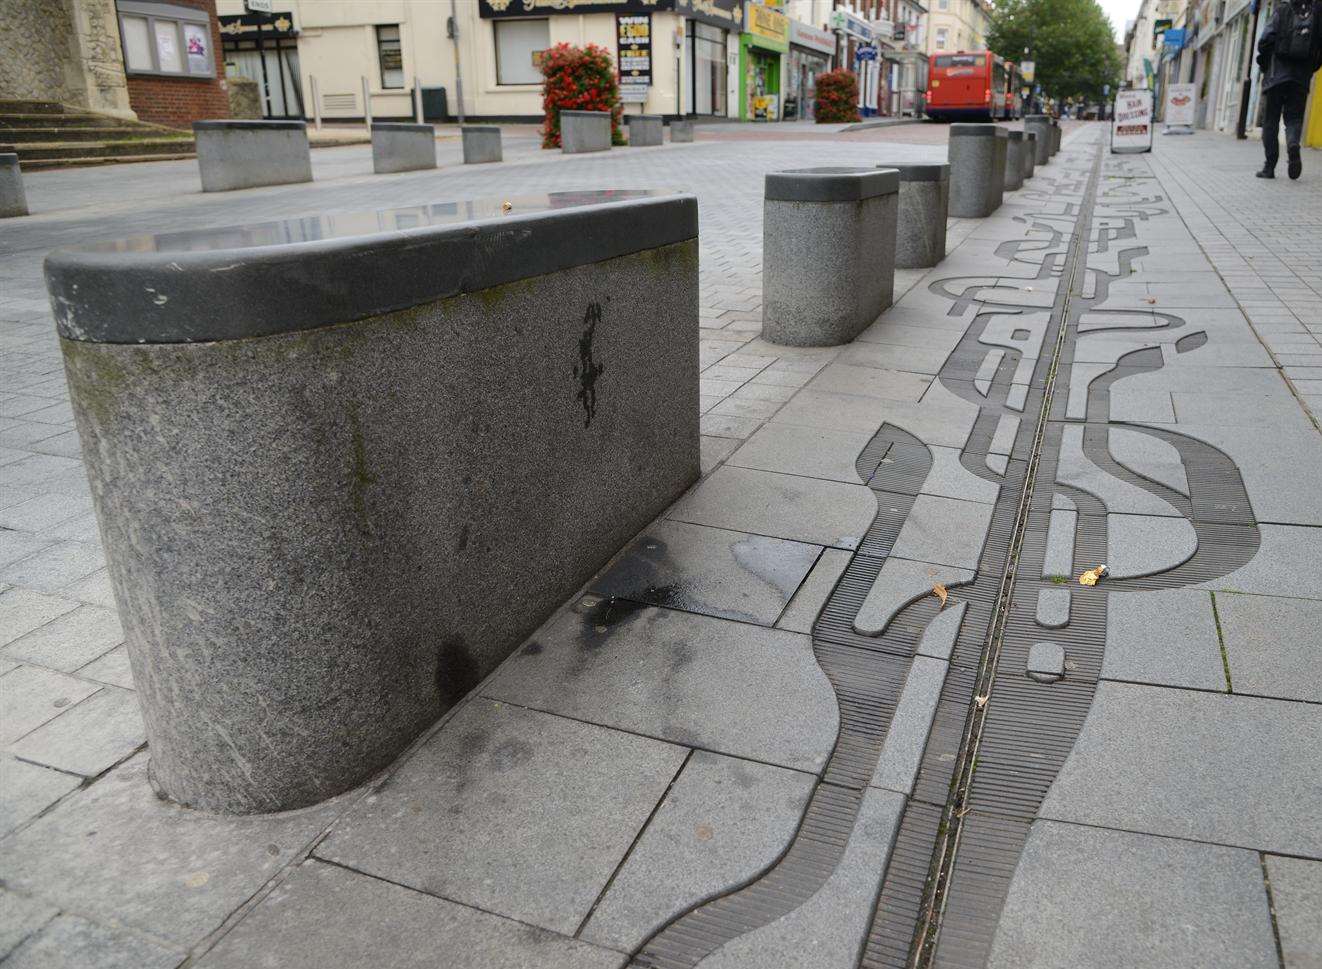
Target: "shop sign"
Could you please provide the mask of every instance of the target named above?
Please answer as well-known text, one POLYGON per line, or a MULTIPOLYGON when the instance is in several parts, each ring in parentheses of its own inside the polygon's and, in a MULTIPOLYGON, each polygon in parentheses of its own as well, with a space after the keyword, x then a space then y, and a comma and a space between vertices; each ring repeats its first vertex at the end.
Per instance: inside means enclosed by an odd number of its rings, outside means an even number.
MULTIPOLYGON (((707 23, 730 30, 741 30, 744 22, 744 0, 673 0, 673 10, 678 14, 687 18, 707 23)), ((668 4, 664 3, 657 9, 666 9, 668 4)))
POLYGON ((852 36, 869 43, 874 39, 874 32, 871 26, 865 20, 842 8, 837 8, 832 11, 830 22, 831 29, 852 36))
POLYGON ((790 31, 790 21, 784 14, 758 3, 751 3, 746 6, 746 20, 745 33, 783 44, 788 44, 790 31))
POLYGON ((673 0, 478 0, 479 16, 483 18, 542 16, 562 14, 622 13, 648 13, 672 8, 673 0))
POLYGON ((1020 61, 1020 73, 1022 80, 1025 84, 1033 84, 1035 80, 1035 61, 1028 60, 1020 61))
POLYGON ((1152 148, 1152 135, 1153 103, 1151 89, 1125 89, 1118 92, 1114 104, 1111 138, 1111 149, 1112 153, 1149 152, 1152 148))
POLYGON ((1197 85, 1192 83, 1182 84, 1168 84, 1164 117, 1165 123, 1169 126, 1177 125, 1194 126, 1197 91, 1197 85))
POLYGON ((1163 40, 1163 45, 1168 48, 1173 48, 1177 51, 1182 48, 1185 42, 1186 33, 1184 28, 1170 28, 1164 33, 1163 40))
POLYGON ((1153 39, 1155 44, 1157 36, 1173 26, 1173 20, 1168 18, 1154 20, 1153 33, 1153 39))
POLYGON ((264 39, 292 38, 297 36, 290 14, 281 12, 273 14, 255 13, 227 16, 218 16, 220 32, 225 39, 256 38, 259 31, 264 39))
POLYGON ((647 89, 652 81, 652 27, 650 14, 616 15, 617 41, 617 66, 619 71, 621 100, 627 102, 646 101, 647 89))
POLYGON ((794 20, 790 20, 790 43, 805 48, 821 52, 829 55, 834 54, 836 47, 836 38, 830 31, 794 20))

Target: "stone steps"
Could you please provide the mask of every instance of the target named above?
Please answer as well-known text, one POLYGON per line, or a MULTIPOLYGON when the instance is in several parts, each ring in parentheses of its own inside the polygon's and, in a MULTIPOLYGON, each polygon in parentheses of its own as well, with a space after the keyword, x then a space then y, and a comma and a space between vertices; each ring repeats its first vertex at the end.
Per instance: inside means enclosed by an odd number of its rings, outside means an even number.
POLYGON ((0 150, 17 152, 21 169, 30 170, 134 161, 188 158, 194 155, 194 143, 189 133, 159 126, 66 107, 55 102, 0 100, 0 150))
POLYGON ((190 150, 185 152, 143 155, 120 155, 93 157, 68 157, 28 160, 21 161, 22 171, 34 171, 64 168, 86 167, 122 163, 158 161, 185 160, 195 158, 195 152, 190 150))
POLYGON ((32 143, 110 142, 172 137, 168 129, 140 128, 125 126, 86 126, 65 128, 41 127, 25 127, 9 128, 0 123, 0 141, 14 145, 32 143))
POLYGON ((82 159, 113 158, 128 156, 152 156, 168 154, 192 154, 194 145, 192 137, 174 138, 143 138, 94 142, 75 142, 65 141, 37 142, 13 145, 20 157, 20 167, 27 168, 29 162, 57 159, 82 159))

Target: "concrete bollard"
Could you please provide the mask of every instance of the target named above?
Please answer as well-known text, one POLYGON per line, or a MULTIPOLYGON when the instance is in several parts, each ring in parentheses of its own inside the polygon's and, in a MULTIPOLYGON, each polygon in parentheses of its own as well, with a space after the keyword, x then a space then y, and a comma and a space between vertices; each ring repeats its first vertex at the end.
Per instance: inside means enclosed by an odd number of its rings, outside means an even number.
POLYGON ((663 144, 664 120, 661 115, 627 115, 626 119, 628 128, 628 144, 633 147, 659 146, 663 144))
POLYGON ((0 218, 22 216, 29 214, 17 153, 0 153, 0 218))
POLYGON ((670 123, 670 139, 672 143, 690 143, 694 141, 694 123, 690 120, 675 120, 670 123))
POLYGON ((1038 133, 1033 131, 1024 131, 1024 149, 1021 156, 1023 177, 1024 180, 1032 178, 1035 172, 1038 133))
POLYGON ((1050 136, 1051 120, 1048 115, 1040 114, 1024 116, 1024 131, 1037 133, 1037 140, 1035 164, 1039 166, 1047 164, 1050 158, 1050 136))
POLYGON ((437 168, 435 128, 430 124, 373 122, 371 126, 371 138, 374 172, 379 174, 431 169, 437 168))
POLYGON ((869 325, 893 302, 899 174, 893 170, 823 167, 767 174, 765 182, 763 263, 763 338, 769 342, 794 346, 830 346, 848 342, 869 325))
POLYGON ((1059 152, 1060 148, 1062 130, 1057 120, 1053 119, 1050 130, 1050 153, 1052 157, 1059 152))
POLYGON ((205 810, 249 814, 310 805, 367 781, 497 665, 625 544, 699 478, 698 209, 693 196, 625 190, 519 197, 509 212, 498 198, 151 236, 52 253, 45 268, 93 497, 150 744, 152 783, 161 795, 205 810))
POLYGON ((937 265, 945 256, 950 182, 950 166, 942 164, 880 163, 877 168, 897 170, 899 176, 895 265, 899 269, 925 268, 937 265))
POLYGON ((464 164, 477 164, 503 161, 502 134, 498 126, 462 126, 461 131, 464 164))
POLYGON ((608 150, 611 146, 611 116, 610 112, 562 110, 560 116, 562 153, 579 153, 608 150))
POLYGON ((1029 144, 1021 130, 1007 130, 1005 175, 1003 185, 1004 191, 1014 191, 1022 187, 1024 175, 1024 156, 1029 149, 1029 144))
POLYGON ((312 181, 309 147, 305 121, 204 120, 192 122, 203 192, 224 191, 252 187, 312 181))
POLYGON ((990 216, 1001 204, 1004 187, 1007 143, 1007 130, 991 123, 957 123, 949 125, 950 215, 961 218, 980 218, 990 216))

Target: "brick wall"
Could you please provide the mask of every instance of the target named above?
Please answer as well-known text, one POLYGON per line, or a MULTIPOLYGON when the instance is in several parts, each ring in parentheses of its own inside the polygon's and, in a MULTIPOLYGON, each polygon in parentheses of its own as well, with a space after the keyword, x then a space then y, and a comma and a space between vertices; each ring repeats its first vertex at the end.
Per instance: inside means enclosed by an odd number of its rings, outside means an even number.
POLYGON ((212 51, 217 73, 215 77, 202 79, 129 74, 127 78, 131 106, 140 120, 180 128, 189 128, 193 120, 226 118, 230 116, 228 94, 226 89, 221 38, 214 0, 169 0, 172 4, 206 10, 210 16, 212 51))

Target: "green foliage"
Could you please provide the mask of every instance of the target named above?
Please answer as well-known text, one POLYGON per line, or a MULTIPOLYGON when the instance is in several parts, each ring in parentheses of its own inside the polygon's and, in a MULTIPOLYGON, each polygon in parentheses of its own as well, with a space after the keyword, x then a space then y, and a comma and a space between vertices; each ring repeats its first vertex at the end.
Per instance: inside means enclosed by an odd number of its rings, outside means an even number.
POLYGON ((834 123, 857 122, 860 118, 857 107, 858 91, 857 78, 854 73, 843 69, 838 69, 818 75, 816 82, 816 96, 815 117, 816 123, 834 123))
POLYGON ((1123 67, 1110 24, 1096 0, 1001 0, 996 6, 989 38, 989 48, 1014 63, 1025 59, 1024 50, 1028 47, 1036 64, 1036 82, 1047 96, 1061 99, 1073 97, 1093 101, 1103 100, 1103 85, 1110 84, 1113 92, 1120 84, 1123 67))

